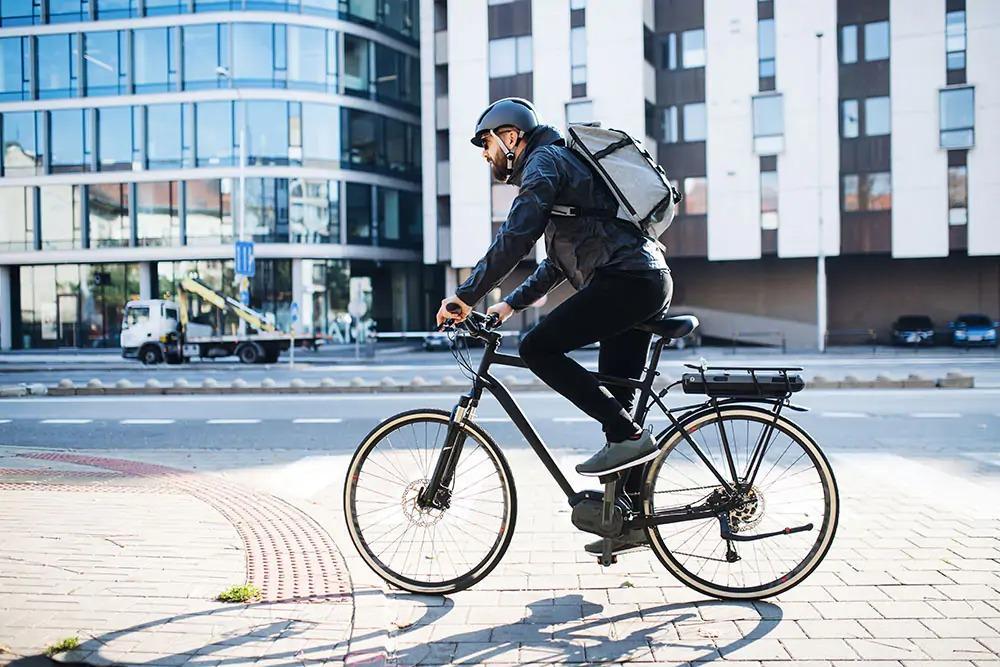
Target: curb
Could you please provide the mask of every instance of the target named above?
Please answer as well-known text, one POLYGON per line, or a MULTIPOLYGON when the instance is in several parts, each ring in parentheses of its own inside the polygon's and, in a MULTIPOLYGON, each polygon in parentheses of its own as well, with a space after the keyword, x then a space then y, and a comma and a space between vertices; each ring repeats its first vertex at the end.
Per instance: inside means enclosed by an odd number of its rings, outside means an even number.
MULTIPOLYGON (((461 391, 466 382, 447 375, 438 382, 429 382, 420 376, 415 376, 405 383, 395 378, 385 377, 376 383, 366 381, 359 377, 340 381, 324 378, 314 385, 298 378, 280 385, 268 377, 253 385, 238 377, 229 384, 221 384, 213 378, 207 378, 199 384, 193 384, 181 378, 168 385, 151 378, 140 386, 124 378, 108 386, 96 378, 78 386, 68 379, 48 387, 41 383, 0 386, 0 398, 32 396, 99 396, 166 395, 271 394, 295 394, 326 395, 331 394, 424 393, 461 391)), ((861 379, 852 375, 836 380, 817 375, 805 385, 807 389, 899 389, 956 388, 967 389, 975 387, 974 377, 957 371, 949 371, 944 378, 933 379, 913 374, 902 380, 881 375, 873 379, 861 379)), ((520 381, 512 375, 502 379, 512 391, 544 391, 550 388, 535 377, 520 381)), ((653 388, 662 388, 670 378, 659 378, 653 388)))

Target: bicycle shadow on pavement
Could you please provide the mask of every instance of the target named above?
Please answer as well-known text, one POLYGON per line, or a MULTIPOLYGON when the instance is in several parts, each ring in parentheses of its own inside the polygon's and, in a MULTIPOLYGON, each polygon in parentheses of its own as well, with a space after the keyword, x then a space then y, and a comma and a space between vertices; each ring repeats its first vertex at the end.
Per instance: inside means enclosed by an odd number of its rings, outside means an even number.
POLYGON ((677 632, 676 623, 695 625, 712 623, 699 617, 698 609, 713 606, 748 606, 752 604, 717 601, 671 603, 610 616, 603 615, 603 605, 585 600, 582 594, 576 593, 526 604, 529 616, 516 622, 493 626, 480 626, 465 632, 417 643, 406 643, 406 634, 421 626, 416 623, 394 634, 398 647, 389 662, 402 665, 459 663, 464 664, 479 664, 505 658, 517 663, 538 662, 618 662, 632 659, 682 663, 715 659, 749 645, 768 634, 783 617, 780 607, 774 604, 757 602, 753 607, 760 616, 755 627, 738 638, 720 638, 718 642, 684 639, 677 632))

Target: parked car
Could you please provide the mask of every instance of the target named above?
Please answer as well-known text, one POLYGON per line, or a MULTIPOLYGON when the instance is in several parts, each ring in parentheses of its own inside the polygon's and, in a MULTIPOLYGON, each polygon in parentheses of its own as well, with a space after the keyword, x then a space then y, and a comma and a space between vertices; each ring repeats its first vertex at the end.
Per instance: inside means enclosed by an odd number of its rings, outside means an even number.
POLYGON ((432 332, 424 337, 423 344, 423 349, 426 351, 434 351, 447 350, 451 349, 451 342, 448 336, 445 332, 432 332))
POLYGON ((933 322, 929 316, 923 315, 902 315, 892 324, 891 342, 895 345, 911 345, 915 346, 924 345, 933 346, 935 341, 933 322))
POLYGON ((997 331, 998 323, 983 314, 964 314, 958 316, 955 320, 948 323, 948 327, 951 333, 951 345, 965 347, 977 345, 997 346, 997 331))

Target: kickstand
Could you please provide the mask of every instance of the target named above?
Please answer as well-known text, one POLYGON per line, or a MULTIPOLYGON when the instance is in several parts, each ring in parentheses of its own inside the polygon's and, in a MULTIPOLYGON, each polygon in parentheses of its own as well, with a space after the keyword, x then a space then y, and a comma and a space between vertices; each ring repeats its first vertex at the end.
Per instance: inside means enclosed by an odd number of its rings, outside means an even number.
MULTIPOLYGON (((613 477, 610 481, 605 481, 605 487, 602 506, 602 523, 607 532, 610 533, 616 497, 617 478, 613 477)), ((612 539, 606 536, 603 540, 603 550, 598 559, 598 563, 603 567, 607 567, 617 562, 617 557, 612 552, 612 539)))

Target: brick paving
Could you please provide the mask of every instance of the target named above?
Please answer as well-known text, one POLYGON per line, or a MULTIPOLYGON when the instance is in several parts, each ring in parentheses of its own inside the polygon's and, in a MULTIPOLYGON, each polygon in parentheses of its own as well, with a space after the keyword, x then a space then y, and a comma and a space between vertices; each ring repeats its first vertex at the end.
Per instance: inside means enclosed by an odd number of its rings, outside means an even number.
MULTIPOLYGON (((80 491, 0 487, 0 532, 13 537, 0 543, 0 643, 24 655, 74 632, 89 638, 79 656, 94 664, 301 664, 338 663, 405 664, 620 663, 782 665, 1000 666, 1000 492, 991 477, 895 456, 852 454, 832 457, 844 503, 835 544, 821 567, 801 585, 779 597, 760 602, 730 603, 707 600, 676 582, 647 551, 636 553, 603 570, 581 548, 590 538, 572 529, 564 500, 529 451, 508 449, 521 501, 516 535, 506 556, 494 572, 474 589, 446 598, 392 593, 367 569, 348 541, 340 504, 347 458, 316 451, 102 451, 96 458, 127 458, 143 464, 214 471, 221 488, 240 489, 250 498, 279 498, 340 549, 352 589, 348 604, 336 596, 319 601, 224 605, 209 600, 219 590, 246 578, 247 546, 233 519, 194 493, 86 493, 88 479, 76 478, 80 491)), ((556 451, 559 464, 569 470, 577 457, 556 451)), ((0 448, 0 467, 15 467, 9 451, 0 448)), ((50 465, 70 466, 65 458, 50 465)))

